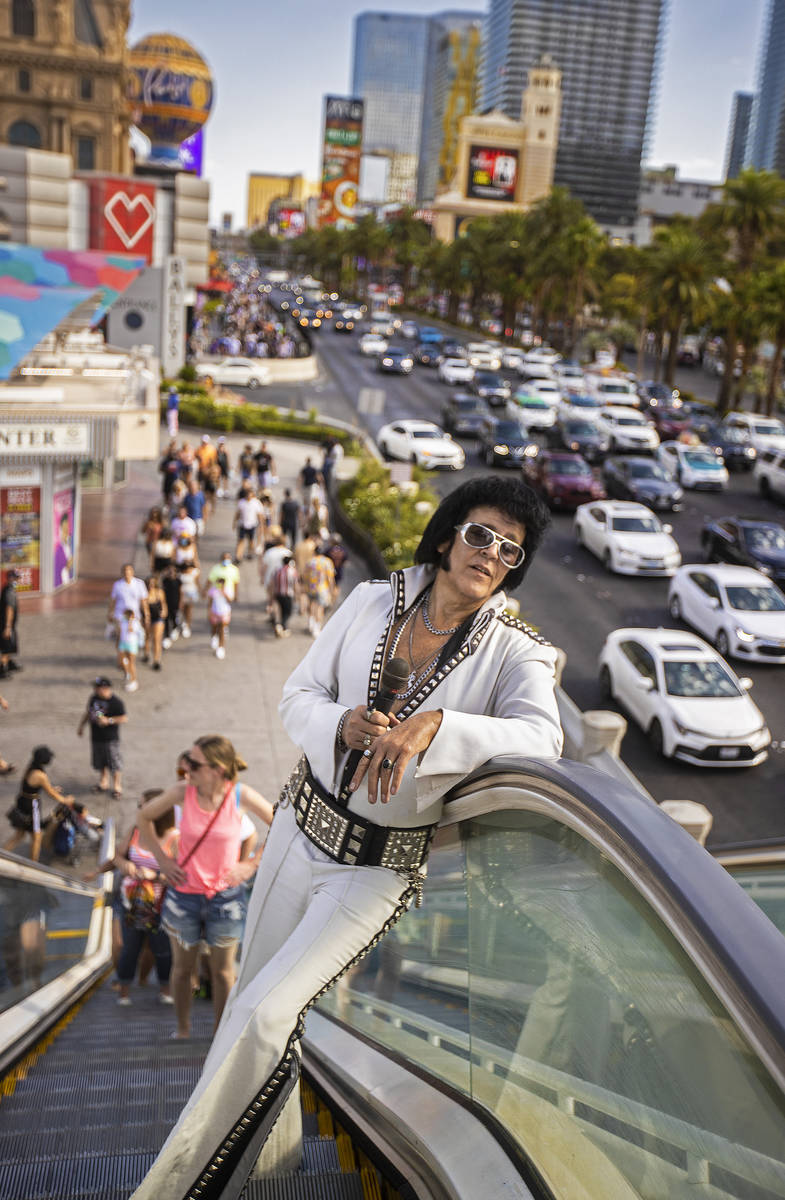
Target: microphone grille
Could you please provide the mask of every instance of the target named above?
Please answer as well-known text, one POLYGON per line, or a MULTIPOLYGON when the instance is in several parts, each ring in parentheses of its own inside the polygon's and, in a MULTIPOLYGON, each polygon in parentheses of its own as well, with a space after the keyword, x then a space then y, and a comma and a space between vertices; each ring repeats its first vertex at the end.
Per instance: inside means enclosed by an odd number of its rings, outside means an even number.
POLYGON ((395 693, 402 689, 408 680, 410 669, 408 661, 402 657, 393 657, 386 665, 382 673, 381 687, 386 690, 395 693))

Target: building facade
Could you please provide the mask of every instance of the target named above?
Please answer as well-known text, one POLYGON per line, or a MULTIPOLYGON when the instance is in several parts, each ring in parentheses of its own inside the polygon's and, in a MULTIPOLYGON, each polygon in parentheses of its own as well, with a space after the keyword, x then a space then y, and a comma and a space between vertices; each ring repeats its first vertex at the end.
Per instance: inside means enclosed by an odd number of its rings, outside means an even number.
POLYGON ((0 0, 0 143, 70 155, 76 169, 131 173, 132 162, 129 141, 129 114, 126 96, 127 66, 126 34, 130 15, 130 0, 0 0))
POLYGON ((735 179, 743 167, 746 159, 754 97, 752 93, 736 91, 733 98, 726 151, 724 174, 725 179, 735 179))
POLYGON ((388 164, 386 195, 377 199, 408 205, 416 203, 418 165, 419 161, 429 40, 429 17, 379 12, 360 14, 356 19, 351 94, 364 100, 363 154, 386 159, 388 164))
POLYGON ((307 200, 318 193, 318 185, 307 181, 302 174, 251 173, 248 177, 247 216, 247 229, 252 229, 268 224, 270 206, 275 202, 287 200, 292 202, 293 207, 304 207, 307 200))
POLYGON ((455 170, 460 122, 464 117, 476 112, 479 100, 479 71, 484 13, 445 12, 430 19, 417 182, 417 200, 419 204, 428 203, 449 184, 455 170))
POLYGON ((528 72, 547 54, 562 71, 562 108, 554 180, 577 196, 600 225, 617 229, 636 224, 641 163, 648 135, 663 28, 665 0, 548 0, 491 0, 486 26, 481 106, 483 111, 500 110, 517 120, 528 72))
POLYGON ((745 163, 759 169, 771 170, 785 177, 785 0, 770 0, 759 61, 757 85, 753 105, 747 152, 745 163))

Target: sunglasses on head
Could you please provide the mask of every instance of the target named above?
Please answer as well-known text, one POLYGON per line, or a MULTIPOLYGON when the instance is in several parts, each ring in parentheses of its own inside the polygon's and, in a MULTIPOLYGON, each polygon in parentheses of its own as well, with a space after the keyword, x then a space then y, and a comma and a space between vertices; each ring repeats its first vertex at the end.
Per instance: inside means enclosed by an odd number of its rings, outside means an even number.
POLYGON ((525 558, 525 551, 523 547, 512 541, 501 536, 491 529, 481 524, 474 522, 468 522, 454 528, 459 532, 464 543, 472 549, 487 549, 495 544, 498 548, 499 561, 506 567, 510 569, 516 568, 522 564, 525 558))

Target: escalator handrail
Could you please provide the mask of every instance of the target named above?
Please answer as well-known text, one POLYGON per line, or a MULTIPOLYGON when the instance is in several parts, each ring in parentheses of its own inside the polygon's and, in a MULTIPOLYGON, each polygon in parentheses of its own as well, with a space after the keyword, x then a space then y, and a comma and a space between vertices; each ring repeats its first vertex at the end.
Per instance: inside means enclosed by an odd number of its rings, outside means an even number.
POLYGON ((587 765, 564 759, 549 761, 507 756, 491 760, 468 776, 448 794, 442 825, 513 807, 547 815, 576 830, 613 861, 674 935, 783 1091, 785 1087, 785 1000, 781 986, 785 973, 785 938, 763 912, 713 857, 664 812, 621 782, 587 765), (530 795, 519 803, 509 796, 489 807, 487 791, 501 786, 530 795))

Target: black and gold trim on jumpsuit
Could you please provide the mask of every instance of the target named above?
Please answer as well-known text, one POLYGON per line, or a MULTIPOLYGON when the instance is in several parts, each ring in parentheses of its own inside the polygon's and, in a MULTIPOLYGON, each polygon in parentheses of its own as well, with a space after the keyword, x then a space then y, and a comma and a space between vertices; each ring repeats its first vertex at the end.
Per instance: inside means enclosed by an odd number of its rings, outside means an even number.
POLYGON ((371 941, 314 995, 300 1012, 279 1064, 214 1153, 196 1182, 184 1196, 184 1200, 238 1200, 264 1144, 272 1130, 299 1075, 299 1059, 293 1046, 303 1035, 305 1018, 311 1007, 350 969, 362 960, 400 919, 420 892, 421 880, 417 873, 411 872, 396 908, 371 941))

